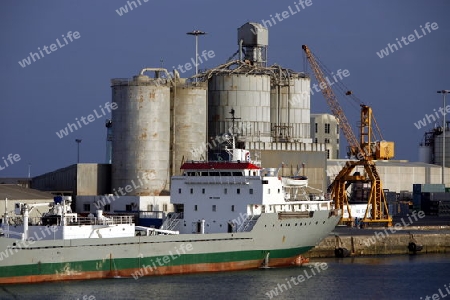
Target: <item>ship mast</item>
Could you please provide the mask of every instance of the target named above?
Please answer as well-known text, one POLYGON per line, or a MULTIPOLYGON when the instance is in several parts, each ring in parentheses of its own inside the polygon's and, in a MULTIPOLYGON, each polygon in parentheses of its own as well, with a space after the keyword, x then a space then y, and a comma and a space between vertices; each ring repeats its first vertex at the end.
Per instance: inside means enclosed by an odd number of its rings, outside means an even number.
POLYGON ((234 131, 235 125, 235 120, 239 120, 242 118, 236 118, 235 115, 235 109, 234 111, 233 107, 229 113, 233 116, 230 118, 225 118, 228 120, 232 120, 232 126, 230 132, 232 139, 232 151, 227 151, 230 155, 229 161, 230 159, 230 161, 234 160, 234 152, 236 148, 235 135, 234 131))
POLYGON ((225 119, 232 120, 232 123, 231 132, 230 132, 232 136, 232 148, 234 151, 235 147, 235 135, 234 131, 235 125, 235 120, 239 120, 242 118, 236 118, 235 115, 235 109, 234 111, 233 107, 229 113, 233 116, 231 118, 227 118, 225 119))

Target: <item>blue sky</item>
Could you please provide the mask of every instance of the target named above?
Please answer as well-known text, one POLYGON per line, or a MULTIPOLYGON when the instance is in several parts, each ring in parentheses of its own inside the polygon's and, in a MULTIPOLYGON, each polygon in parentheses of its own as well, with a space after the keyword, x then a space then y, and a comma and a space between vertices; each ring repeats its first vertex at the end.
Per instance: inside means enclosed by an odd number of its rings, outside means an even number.
MULTIPOLYGON (((147 1, 120 17, 115 11, 128 3, 124 0, 90 1, 51 0, 47 1, 22 0, 3 0, 0 12, 0 65, 0 76, 2 91, 0 103, 0 158, 11 154, 19 154, 21 159, 8 166, 0 159, 0 177, 27 176, 29 163, 33 176, 75 163, 77 151, 75 139, 81 138, 81 162, 105 162, 105 115, 61 139, 55 134, 77 118, 88 115, 111 100, 110 78, 129 78, 145 67, 157 67, 162 64, 167 68, 188 62, 194 55, 194 39, 184 33, 196 28, 209 33, 200 39, 200 50, 213 50, 216 56, 200 66, 207 69, 224 62, 237 50, 236 29, 248 21, 260 22, 295 5, 293 1, 272 1, 268 0, 228 1, 195 0, 187 1, 147 1), (23 68, 18 62, 45 45, 49 46, 58 39, 64 46, 23 68), (70 31, 79 31, 79 38, 65 44, 62 38, 70 31)), ((450 89, 450 1, 402 1, 312 0, 312 5, 269 28, 269 64, 275 63, 299 71, 304 71, 302 44, 308 44, 330 70, 348 69, 351 75, 342 81, 364 102, 372 106, 385 139, 396 141, 396 159, 417 160, 417 149, 425 129, 417 129, 414 123, 442 105, 442 96, 437 94, 437 90, 450 89), (400 39, 420 30, 427 22, 439 24, 437 29, 380 59, 377 52, 400 39)), ((316 93, 311 98, 312 113, 330 112, 321 94, 316 93)), ((349 120, 354 124, 359 116, 359 109, 344 99, 341 103, 349 120)))

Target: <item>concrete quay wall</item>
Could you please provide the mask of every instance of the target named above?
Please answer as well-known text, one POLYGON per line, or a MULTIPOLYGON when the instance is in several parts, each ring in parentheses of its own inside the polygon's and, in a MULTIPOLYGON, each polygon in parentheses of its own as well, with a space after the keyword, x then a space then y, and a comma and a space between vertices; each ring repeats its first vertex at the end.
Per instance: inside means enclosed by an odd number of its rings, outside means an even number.
MULTIPOLYGON (((409 254, 408 245, 410 241, 410 234, 406 232, 405 233, 387 234, 389 230, 376 230, 372 234, 344 235, 339 235, 341 243, 340 247, 346 248, 351 252, 353 256, 374 255, 403 254, 409 254)), ((450 232, 446 231, 445 233, 418 233, 413 235, 417 245, 423 245, 423 249, 417 254, 434 253, 450 253, 450 232)), ((326 257, 335 257, 334 251, 336 244, 336 236, 328 236, 314 248, 307 252, 304 256, 309 258, 326 257)))

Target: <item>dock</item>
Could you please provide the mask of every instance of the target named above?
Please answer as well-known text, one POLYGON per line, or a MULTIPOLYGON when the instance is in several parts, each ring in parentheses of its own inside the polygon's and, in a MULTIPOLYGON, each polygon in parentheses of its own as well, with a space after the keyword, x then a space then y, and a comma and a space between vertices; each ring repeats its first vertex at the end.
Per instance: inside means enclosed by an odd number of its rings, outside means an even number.
POLYGON ((348 249, 352 256, 412 254, 408 249, 408 245, 412 234, 417 244, 423 245, 423 249, 416 254, 437 253, 450 253, 450 226, 446 225, 440 225, 436 226, 418 226, 403 228, 394 232, 387 227, 363 229, 344 227, 338 227, 326 238, 315 247, 305 254, 304 257, 313 258, 335 257, 335 249, 337 236, 341 243, 340 247, 348 249))

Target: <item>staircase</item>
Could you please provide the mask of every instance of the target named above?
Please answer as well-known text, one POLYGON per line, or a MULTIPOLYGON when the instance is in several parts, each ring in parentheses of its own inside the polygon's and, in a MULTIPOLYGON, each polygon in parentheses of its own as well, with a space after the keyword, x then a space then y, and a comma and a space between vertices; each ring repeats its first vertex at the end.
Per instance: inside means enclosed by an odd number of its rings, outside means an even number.
POLYGON ((160 229, 167 230, 174 230, 177 226, 181 220, 182 213, 170 213, 170 215, 166 216, 160 229))
POLYGON ((253 228, 257 221, 260 216, 261 215, 255 215, 248 217, 240 226, 236 231, 237 232, 250 232, 253 228))

